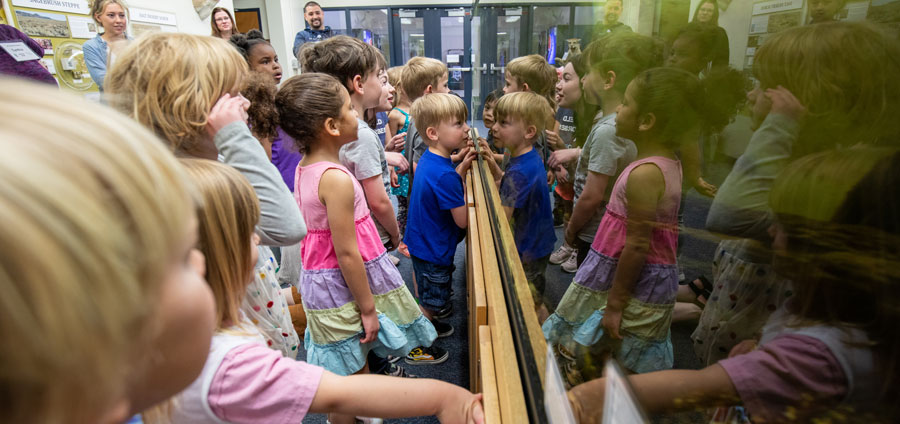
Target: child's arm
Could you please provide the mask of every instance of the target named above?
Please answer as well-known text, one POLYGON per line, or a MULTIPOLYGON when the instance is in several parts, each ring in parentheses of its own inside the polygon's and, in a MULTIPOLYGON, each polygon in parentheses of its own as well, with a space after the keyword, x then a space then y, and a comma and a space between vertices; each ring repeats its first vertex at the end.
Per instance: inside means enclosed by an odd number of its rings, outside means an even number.
POLYGON ((628 177, 626 189, 627 211, 627 223, 625 244, 616 269, 607 304, 601 324, 611 337, 621 339, 619 332, 622 313, 633 292, 634 287, 645 263, 656 218, 657 205, 665 187, 665 181, 662 173, 658 167, 652 164, 643 164, 633 169, 628 177))
POLYGON ((581 230, 591 219, 602 204, 605 199, 607 186, 611 177, 607 175, 589 170, 584 187, 581 194, 575 204, 565 232, 565 241, 570 246, 574 246, 575 240, 581 230))
MULTIPOLYGON (((459 175, 465 187, 466 175, 476 155, 474 149, 467 147, 460 153, 465 152, 465 155, 461 163, 456 167, 456 171, 459 175)), ((464 200, 464 205, 451 209, 451 214, 456 225, 463 229, 468 227, 468 210, 464 200)), ((465 191, 463 188, 462 193, 464 199, 466 195, 465 191)))
MULTIPOLYGON (((499 187, 502 178, 504 174, 497 163, 495 156, 484 138, 479 138, 478 140, 480 148, 480 153, 485 162, 487 163, 497 186, 499 187)), ((502 160, 502 154, 501 156, 501 162, 502 160)))
POLYGON ((480 401, 482 396, 473 394, 458 386, 432 379, 407 379, 373 375, 355 375, 343 377, 324 371, 310 409, 311 413, 340 413, 349 415, 394 418, 436 415, 441 423, 483 423, 483 411, 480 401), (385 399, 398 400, 385 402, 385 399))
POLYGON ((230 97, 227 93, 218 101, 209 114, 207 128, 207 133, 211 135, 220 155, 224 158, 223 162, 238 170, 251 184, 260 202, 260 218, 257 229, 262 245, 277 246, 286 246, 299 243, 306 234, 306 226, 297 204, 284 182, 279 171, 269 160, 264 149, 259 142, 251 133, 245 122, 246 113, 241 104, 247 100, 240 97, 230 97))
MULTIPOLYGON (((351 177, 342 171, 335 169, 331 169, 322 174, 319 185, 319 196, 326 209, 331 236, 341 273, 359 308, 365 333, 360 342, 367 343, 376 339, 379 327, 373 296, 369 287, 368 280, 361 255, 358 248, 354 216, 354 189, 351 177)), ((378 176, 380 191, 384 194, 384 188, 378 176)))
MULTIPOLYGON (((741 402, 730 378, 721 366, 716 364, 701 370, 671 370, 628 376, 639 404, 651 414, 672 411, 735 405, 741 402)), ((606 381, 604 377, 576 386, 567 393, 577 421, 582 424, 600 422, 602 418, 606 381)))
POLYGON ((559 135, 560 123, 554 119, 554 126, 553 130, 545 129, 545 134, 548 146, 551 150, 555 151, 565 146, 565 144, 559 135))

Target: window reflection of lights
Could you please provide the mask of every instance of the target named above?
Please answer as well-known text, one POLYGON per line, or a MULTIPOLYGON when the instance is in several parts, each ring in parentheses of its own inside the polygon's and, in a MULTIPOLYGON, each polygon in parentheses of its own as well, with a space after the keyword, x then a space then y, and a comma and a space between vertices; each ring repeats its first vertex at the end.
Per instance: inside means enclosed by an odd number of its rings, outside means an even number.
POLYGON ((520 16, 508 16, 506 17, 505 18, 505 22, 510 23, 518 22, 520 20, 520 16))
POLYGON ((498 32, 497 35, 506 35, 509 33, 505 32, 498 32))
POLYGON ((410 37, 424 37, 424 34, 409 34, 410 37))

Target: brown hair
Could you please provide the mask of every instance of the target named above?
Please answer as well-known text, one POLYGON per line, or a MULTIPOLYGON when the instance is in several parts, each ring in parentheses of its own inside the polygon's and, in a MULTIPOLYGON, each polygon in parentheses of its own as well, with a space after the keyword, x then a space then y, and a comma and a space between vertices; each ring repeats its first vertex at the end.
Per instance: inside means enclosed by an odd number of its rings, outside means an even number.
POLYGON ((543 56, 536 54, 520 57, 509 62, 507 66, 507 72, 511 78, 515 79, 518 85, 527 84, 530 90, 539 95, 547 99, 551 107, 555 109, 555 86, 558 80, 558 76, 556 70, 545 60, 543 56))
MULTIPOLYGON (((460 97, 452 94, 439 93, 436 93, 421 97, 412 103, 410 114, 417 127, 422 135, 430 127, 437 128, 442 122, 453 119, 466 120, 468 112, 465 104, 460 97)), ((427 137, 422 137, 426 142, 430 142, 427 137)))
POLYGON ((444 75, 448 75, 448 69, 445 64, 435 59, 417 56, 410 59, 403 68, 401 75, 401 85, 404 92, 409 100, 413 101, 422 96, 429 85, 436 86, 444 75))
POLYGON ((279 123, 279 117, 275 102, 277 88, 270 75, 259 72, 250 72, 249 77, 244 81, 244 86, 241 90, 241 94, 251 102, 248 111, 248 123, 254 136, 260 140, 267 139, 271 141, 277 134, 277 130, 279 123))
POLYGON ((305 153, 309 151, 310 144, 317 140, 327 118, 339 119, 347 91, 341 89, 342 85, 335 77, 327 74, 307 72, 290 78, 283 83, 275 98, 275 103, 278 113, 281 118, 281 127, 295 142, 296 146, 300 153, 305 153))
POLYGON ((231 22, 232 26, 232 36, 240 33, 236 25, 236 23, 231 13, 227 8, 221 7, 215 7, 210 15, 211 29, 211 36, 217 37, 221 38, 221 33, 216 23, 215 17, 216 13, 221 11, 226 13, 231 22))
POLYGON ((606 35, 589 44, 585 52, 590 70, 603 74, 612 71, 616 74, 614 89, 620 93, 624 93, 627 86, 636 75, 647 69, 662 66, 664 60, 662 44, 649 36, 628 32, 617 32, 606 35))
POLYGON ((216 102, 225 94, 238 90, 241 82, 248 72, 248 64, 230 43, 218 38, 177 33, 156 32, 142 37, 129 45, 112 67, 105 80, 105 88, 111 105, 154 131, 175 150, 185 150, 205 137, 209 113, 216 102))
POLYGON ((351 92, 353 79, 358 75, 364 78, 379 70, 379 58, 381 54, 376 48, 358 39, 343 35, 339 35, 319 42, 304 44, 298 54, 303 72, 325 73, 333 76, 338 79, 348 92, 351 92))
POLYGON ((198 247, 206 259, 206 279, 212 290, 215 298, 218 330, 241 322, 240 307, 255 265, 251 260, 251 240, 260 215, 259 203, 254 189, 243 175, 232 167, 215 161, 203 159, 180 159, 202 199, 202 205, 197 208, 199 243, 198 247))

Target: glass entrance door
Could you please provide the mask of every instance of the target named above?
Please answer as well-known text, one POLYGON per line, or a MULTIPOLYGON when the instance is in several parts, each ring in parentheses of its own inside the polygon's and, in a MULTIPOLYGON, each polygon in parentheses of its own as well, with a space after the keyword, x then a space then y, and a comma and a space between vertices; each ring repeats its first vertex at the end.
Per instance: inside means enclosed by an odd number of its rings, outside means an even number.
POLYGON ((391 62, 398 65, 406 63, 412 57, 421 56, 433 58, 441 61, 447 65, 449 70, 449 87, 452 92, 458 95, 469 105, 472 97, 471 46, 471 24, 469 8, 426 8, 404 9, 393 9, 392 23, 394 32, 400 37, 394 37, 391 62))
POLYGON ((472 109, 474 118, 480 120, 483 109, 483 100, 490 92, 503 87, 506 66, 509 61, 523 54, 527 51, 525 35, 528 23, 528 7, 478 7, 473 22, 478 26, 473 28, 480 47, 479 52, 475 56, 475 63, 473 68, 478 74, 478 91, 472 109))

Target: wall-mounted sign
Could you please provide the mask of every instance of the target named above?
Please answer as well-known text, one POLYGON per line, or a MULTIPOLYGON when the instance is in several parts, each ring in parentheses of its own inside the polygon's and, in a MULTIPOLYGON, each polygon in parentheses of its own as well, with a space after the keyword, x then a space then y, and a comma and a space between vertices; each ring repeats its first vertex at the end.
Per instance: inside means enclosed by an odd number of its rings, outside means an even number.
POLYGON ((770 0, 757 3, 754 4, 752 14, 755 15, 772 13, 790 10, 801 9, 803 5, 803 0, 770 0))
POLYGON ((176 15, 173 13, 164 12, 152 10, 136 8, 133 7, 129 9, 129 17, 131 21, 176 26, 176 15))
POLYGON ((66 12, 86 15, 90 13, 90 9, 87 0, 12 0, 13 5, 29 8, 66 12))

